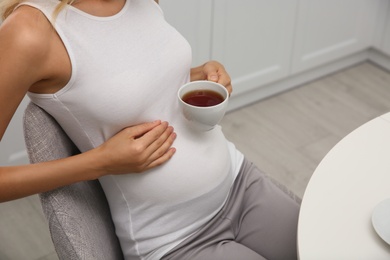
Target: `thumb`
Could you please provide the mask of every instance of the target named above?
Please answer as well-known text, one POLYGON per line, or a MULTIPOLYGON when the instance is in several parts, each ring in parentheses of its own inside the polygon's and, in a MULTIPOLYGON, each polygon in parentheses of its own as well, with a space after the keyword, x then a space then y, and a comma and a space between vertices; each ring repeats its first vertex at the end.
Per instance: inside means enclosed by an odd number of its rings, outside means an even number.
POLYGON ((218 73, 213 72, 215 73, 212 73, 208 74, 207 79, 207 80, 215 82, 218 82, 218 78, 219 78, 217 74, 218 73))

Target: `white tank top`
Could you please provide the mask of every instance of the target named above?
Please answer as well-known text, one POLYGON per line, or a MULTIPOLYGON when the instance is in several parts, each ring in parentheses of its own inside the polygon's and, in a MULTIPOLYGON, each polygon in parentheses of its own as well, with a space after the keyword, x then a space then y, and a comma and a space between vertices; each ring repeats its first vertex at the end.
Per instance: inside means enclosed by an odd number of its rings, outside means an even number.
MULTIPOLYGON (((174 146, 177 150, 172 159, 161 166, 140 174, 111 175, 103 177, 100 181, 107 197, 119 240, 126 259, 159 259, 166 253, 207 223, 222 207, 242 163, 243 155, 230 143, 225 138, 219 126, 208 132, 197 133, 188 129, 179 108, 176 96, 178 88, 189 80, 191 61, 191 49, 185 39, 172 27, 166 23, 161 8, 152 0, 127 0, 121 11, 111 17, 96 17, 83 12, 71 6, 67 6, 56 19, 55 27, 65 46, 72 64, 72 74, 69 83, 55 94, 41 94, 27 93, 31 100, 51 114, 59 123, 82 152, 96 147, 125 127, 159 119, 167 121, 174 126, 177 136, 174 146)), ((24 3, 39 9, 50 19, 58 0, 30 0, 24 3)))

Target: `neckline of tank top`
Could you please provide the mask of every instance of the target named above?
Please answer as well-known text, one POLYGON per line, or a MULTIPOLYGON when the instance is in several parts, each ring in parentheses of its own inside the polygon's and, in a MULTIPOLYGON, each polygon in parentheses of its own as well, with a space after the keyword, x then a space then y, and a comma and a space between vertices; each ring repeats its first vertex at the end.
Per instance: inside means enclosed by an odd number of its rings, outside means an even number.
POLYGON ((121 16, 126 10, 128 8, 129 2, 128 0, 125 0, 125 2, 123 6, 116 14, 109 16, 96 16, 83 11, 71 5, 67 5, 67 7, 66 8, 75 12, 85 17, 93 20, 106 21, 112 20, 117 18, 121 16))

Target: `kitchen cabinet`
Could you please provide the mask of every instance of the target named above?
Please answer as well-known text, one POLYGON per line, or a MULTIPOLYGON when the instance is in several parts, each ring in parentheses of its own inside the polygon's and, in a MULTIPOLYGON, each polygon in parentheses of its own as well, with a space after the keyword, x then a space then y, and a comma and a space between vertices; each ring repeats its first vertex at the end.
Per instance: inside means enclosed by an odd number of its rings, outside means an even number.
MULTIPOLYGON (((209 59, 219 60, 224 64, 232 77, 234 88, 232 99, 235 108, 287 89, 331 72, 344 66, 348 66, 364 59, 364 55, 333 68, 327 68, 318 72, 312 73, 314 69, 318 68, 370 48, 373 44, 374 33, 377 20, 377 15, 385 0, 276 0, 272 1, 260 0, 245 0, 241 1, 227 0, 200 1, 182 0, 171 0, 169 1, 160 1, 168 21, 175 27, 188 39, 194 50, 194 60, 199 64, 209 59), (293 78, 304 73, 313 74, 298 80, 293 78), (242 95, 252 96, 238 101, 242 95), (283 80, 282 84, 277 83, 283 80)), ((390 44, 390 35, 387 40, 390 44)))
POLYGON ((373 41, 372 48, 369 49, 368 54, 368 60, 390 71, 390 0, 375 0, 378 4, 378 12, 375 26, 374 31, 374 36, 373 41))
POLYGON ((374 33, 376 15, 378 11, 378 1, 368 0, 300 0, 299 5, 295 35, 294 48, 292 66, 292 73, 298 73, 335 60, 357 52, 367 48, 371 46, 374 33))
POLYGON ((375 47, 383 53, 390 56, 390 2, 387 0, 379 0, 381 1, 381 5, 380 12, 378 18, 376 35, 375 40, 375 47))
POLYGON ((294 24, 298 4, 298 0, 291 0, 287 1, 279 0, 272 1, 260 0, 229 1, 225 0, 203 1, 179 0, 159 1, 165 15, 166 19, 189 41, 193 49, 194 65, 198 65, 208 60, 213 59, 222 62, 232 77, 235 86, 234 94, 236 95, 253 89, 288 75, 290 63, 290 56, 294 34, 294 24))
POLYGON ((388 19, 386 25, 386 27, 384 35, 383 44, 381 50, 386 54, 390 56, 390 19, 388 19))
POLYGON ((230 73, 235 86, 234 94, 238 94, 246 92, 258 87, 286 76, 289 74, 290 56, 293 48, 294 30, 294 26, 296 18, 298 2, 297 0, 276 0, 272 1, 262 0, 245 0, 241 1, 221 0, 214 0, 214 17, 212 26, 213 30, 213 35, 211 45, 211 58, 222 62, 230 73))

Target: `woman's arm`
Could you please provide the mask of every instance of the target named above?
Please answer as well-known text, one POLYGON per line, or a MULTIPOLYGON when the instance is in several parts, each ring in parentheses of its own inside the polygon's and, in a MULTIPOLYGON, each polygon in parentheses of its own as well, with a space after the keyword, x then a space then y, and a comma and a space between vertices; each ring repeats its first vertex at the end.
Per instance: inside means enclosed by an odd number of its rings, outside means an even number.
POLYGON ((232 91, 231 79, 229 75, 222 64, 216 61, 209 61, 202 65, 191 69, 190 79, 191 81, 200 80, 207 80, 216 82, 221 84, 225 86, 231 95, 232 91))
MULTIPOLYGON (((14 199, 54 189, 58 187, 85 180, 91 180, 107 174, 118 174, 130 172, 141 172, 157 166, 165 162, 171 158, 175 151, 171 146, 176 136, 167 122, 156 121, 127 128, 123 130, 102 145, 85 153, 64 159, 31 165, 8 167, 0 167, 0 202, 14 199)), ((21 101, 31 86, 47 78, 54 77, 47 60, 54 60, 48 56, 50 52, 50 39, 49 35, 53 33, 53 29, 43 15, 30 7, 31 13, 25 7, 23 13, 16 12, 7 18, 0 27, 0 141, 9 123, 21 101)))
POLYGON ((175 151, 171 146, 175 138, 172 127, 168 126, 167 122, 156 121, 127 128, 123 130, 100 146, 87 152, 67 158, 53 161, 29 165, 8 167, 0 167, 0 202, 19 198, 38 193, 43 192, 74 183, 79 181, 92 180, 108 174, 139 173, 162 164, 166 161, 171 158, 175 151))

